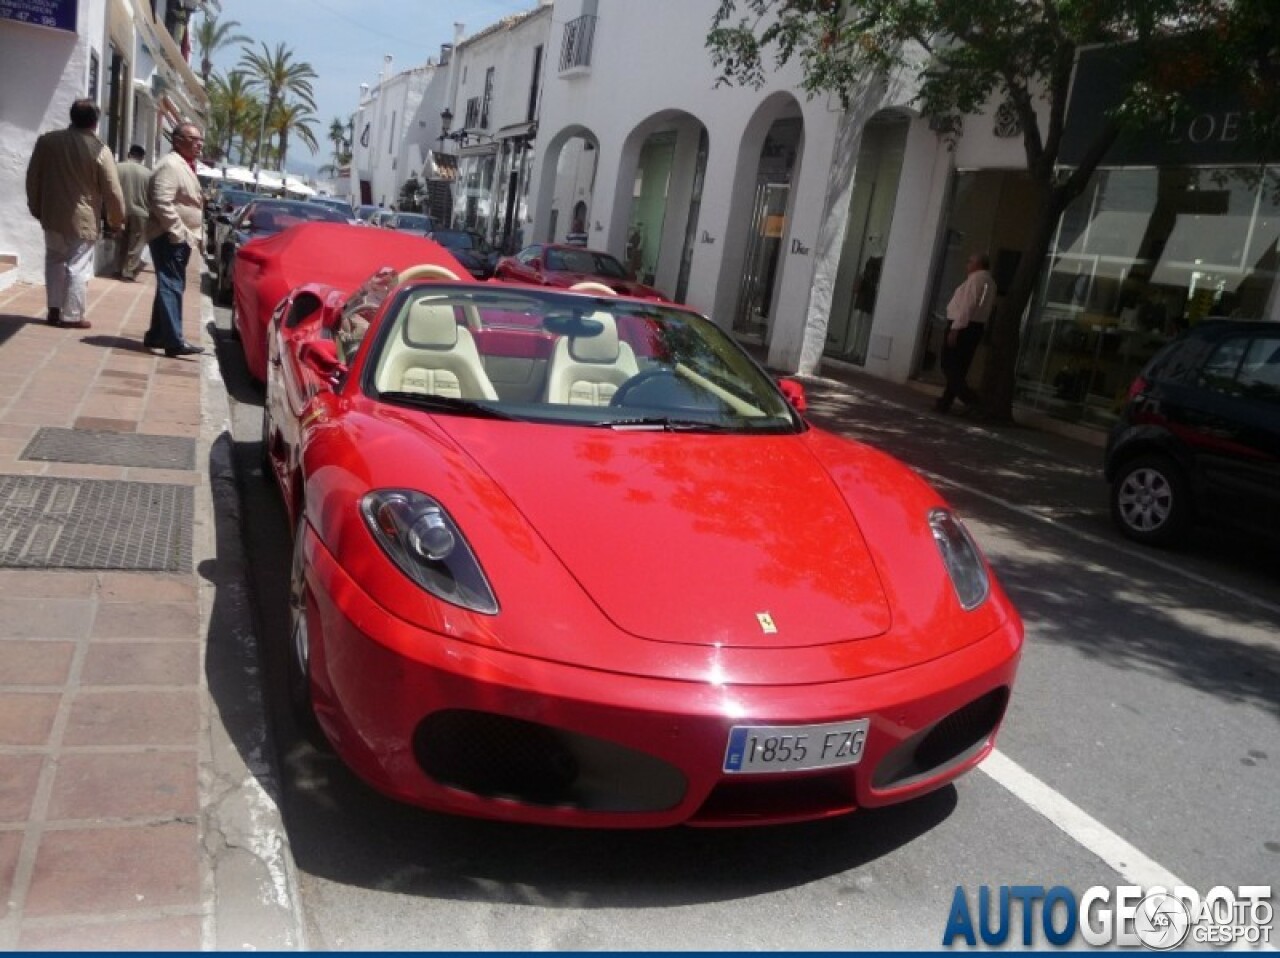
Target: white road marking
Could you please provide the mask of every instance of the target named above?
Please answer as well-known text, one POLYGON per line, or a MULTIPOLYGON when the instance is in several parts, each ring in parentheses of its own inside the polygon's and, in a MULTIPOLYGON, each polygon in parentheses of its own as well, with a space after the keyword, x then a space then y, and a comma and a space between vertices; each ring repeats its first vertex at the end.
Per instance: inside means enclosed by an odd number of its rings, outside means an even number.
POLYGON ((1189 884, 1155 861, 1049 786, 1028 772, 1000 751, 994 751, 977 767, 1024 803, 1042 815, 1077 843, 1095 855, 1130 883, 1145 887, 1160 886, 1168 889, 1189 884))

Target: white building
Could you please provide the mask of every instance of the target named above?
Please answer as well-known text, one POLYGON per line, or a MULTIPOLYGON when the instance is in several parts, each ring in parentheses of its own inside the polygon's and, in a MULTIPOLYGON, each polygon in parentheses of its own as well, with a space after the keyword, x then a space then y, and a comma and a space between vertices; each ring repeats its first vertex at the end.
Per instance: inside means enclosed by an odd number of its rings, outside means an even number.
POLYGON ((191 0, 151 0, 150 4, 115 0, 12 0, 0 5, 0 127, 0 288, 18 280, 43 283, 43 237, 39 225, 25 208, 25 170, 38 134, 68 126, 71 102, 86 95, 96 100, 103 112, 98 133, 118 159, 123 159, 132 143, 145 147, 149 162, 168 148, 165 134, 185 119, 204 124, 209 105, 199 79, 192 73, 170 30, 180 30, 196 4, 191 0))
POLYGON ((510 16, 455 44, 451 67, 447 142, 457 147, 457 171, 452 224, 479 232, 498 248, 510 252, 522 247, 530 221, 529 194, 530 175, 534 165, 546 51, 554 9, 546 1, 529 12, 510 16))

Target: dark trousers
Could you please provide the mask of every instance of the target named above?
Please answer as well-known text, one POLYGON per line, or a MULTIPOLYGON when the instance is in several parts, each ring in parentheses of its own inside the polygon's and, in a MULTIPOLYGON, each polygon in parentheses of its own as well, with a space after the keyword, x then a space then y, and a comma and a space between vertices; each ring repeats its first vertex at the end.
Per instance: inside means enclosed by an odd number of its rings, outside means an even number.
POLYGON ((976 351, 982 339, 985 326, 981 324, 971 324, 958 331, 956 346, 951 346, 944 340, 940 364, 946 380, 944 392, 938 401, 938 407, 944 410, 948 409, 957 397, 967 405, 978 405, 979 395, 965 382, 976 351))
POLYGON ((182 329, 182 301, 186 279, 186 271, 190 255, 190 246, 185 243, 174 243, 163 233, 149 243, 157 284, 147 341, 160 348, 171 349, 179 347, 184 341, 182 329))

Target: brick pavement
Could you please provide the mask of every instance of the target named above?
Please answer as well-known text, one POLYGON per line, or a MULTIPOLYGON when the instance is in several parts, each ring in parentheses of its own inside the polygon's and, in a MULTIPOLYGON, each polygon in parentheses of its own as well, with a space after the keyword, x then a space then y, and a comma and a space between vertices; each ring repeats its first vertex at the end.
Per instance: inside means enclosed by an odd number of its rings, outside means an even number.
MULTIPOLYGON (((200 776, 209 748, 199 584, 195 568, 173 573, 0 567, 0 949, 199 949, 207 945, 213 920, 208 863, 200 848, 200 776)), ((207 482, 205 463, 190 471, 20 459, 39 427, 199 438, 202 420, 201 357, 174 359, 141 348, 155 288, 149 269, 134 284, 96 277, 89 286, 89 330, 58 329, 45 323, 44 287, 19 283, 0 292, 0 476, 31 476, 192 485, 207 482)), ((191 342, 202 341, 198 266, 193 264, 184 305, 184 330, 191 342)), ((15 531, 0 527, 0 543, 15 531)))

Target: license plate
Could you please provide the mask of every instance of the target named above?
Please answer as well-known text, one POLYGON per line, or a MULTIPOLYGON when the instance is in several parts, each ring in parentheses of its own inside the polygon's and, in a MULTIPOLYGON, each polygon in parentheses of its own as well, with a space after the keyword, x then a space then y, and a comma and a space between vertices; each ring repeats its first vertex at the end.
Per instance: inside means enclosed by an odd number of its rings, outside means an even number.
POLYGON ((861 760, 869 723, 868 718, 841 722, 804 726, 735 726, 730 730, 723 768, 725 772, 739 774, 775 773, 853 765, 861 760))

